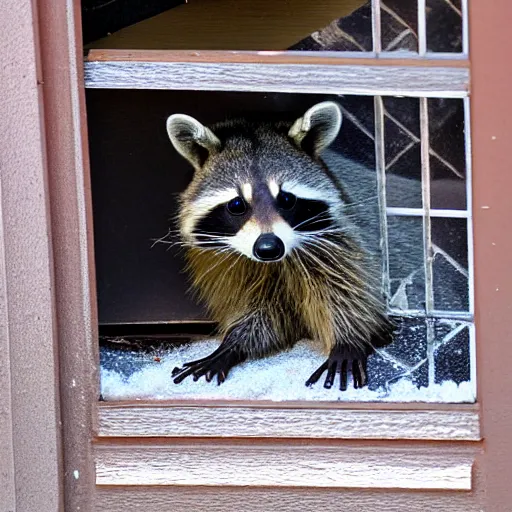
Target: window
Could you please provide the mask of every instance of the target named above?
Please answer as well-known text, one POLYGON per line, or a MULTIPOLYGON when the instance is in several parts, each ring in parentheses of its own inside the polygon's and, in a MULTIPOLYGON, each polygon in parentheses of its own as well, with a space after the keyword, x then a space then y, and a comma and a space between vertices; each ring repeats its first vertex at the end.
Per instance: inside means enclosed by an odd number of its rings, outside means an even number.
MULTIPOLYGON (((90 132, 96 251, 102 347, 102 395, 105 400, 160 397, 169 399, 210 398, 220 399, 475 402, 476 394, 474 351, 471 216, 471 172, 467 71, 455 61, 440 60, 440 48, 450 52, 453 59, 466 56, 462 7, 446 1, 430 5, 395 2, 364 4, 289 47, 292 52, 261 57, 239 54, 248 64, 234 62, 241 57, 227 52, 215 54, 217 72, 198 55, 190 57, 170 52, 151 55, 120 50, 90 50, 86 70, 90 132), (253 114, 296 115, 321 99, 334 99, 341 107, 344 119, 334 150, 375 174, 372 195, 361 200, 379 204, 380 246, 375 248, 382 270, 382 290, 388 298, 388 309, 401 325, 393 343, 369 359, 369 389, 336 393, 318 384, 311 389, 301 387, 323 356, 303 343, 287 354, 235 368, 227 384, 219 387, 187 381, 176 387, 169 377, 174 366, 212 351, 215 342, 182 343, 211 331, 205 311, 187 299, 183 265, 166 222, 177 211, 170 198, 185 188, 191 170, 171 149, 164 130, 165 118, 176 111, 193 115, 206 124, 234 116, 250 118, 253 114), (379 56, 401 50, 404 57, 430 59, 428 67, 378 65, 350 69, 358 60, 343 63, 343 73, 336 70, 336 59, 328 64, 298 64, 304 57, 292 50, 353 51, 348 41, 359 41, 357 51, 379 56), (296 56, 297 63, 283 64, 283 56, 296 56), (125 140, 136 139, 138 144, 127 149, 125 140), (440 17, 450 26, 437 29, 440 17), (157 244, 150 251, 151 237, 157 244)), ((133 26, 90 46, 126 47, 149 28, 187 14, 197 23, 195 7, 185 5, 133 26)), ((213 32, 198 44, 218 50, 216 12, 209 26, 213 32)), ((255 13, 237 10, 233 23, 242 22, 255 13)), ((251 38, 224 42, 251 49, 251 38)), ((278 14, 268 7, 264 14, 275 21, 278 14)), ((286 20, 305 20, 288 12, 286 20)), ((171 37, 165 47, 177 44, 171 37)))
MULTIPOLYGON (((474 401, 474 379, 471 374, 471 322, 469 285, 463 100, 311 95, 199 92, 93 90, 88 93, 89 121, 95 128, 90 135, 94 212, 96 216, 96 257, 102 329, 103 396, 107 401, 116 398, 200 398, 293 400, 426 401, 468 402, 474 401), (189 380, 176 387, 170 378, 173 367, 211 352, 216 342, 194 342, 188 350, 183 343, 187 336, 205 334, 212 330, 206 314, 187 293, 183 255, 173 231, 169 231, 168 220, 176 215, 176 197, 190 178, 189 165, 171 149, 165 129, 166 116, 181 111, 210 123, 228 117, 297 117, 314 104, 325 99, 336 99, 345 116, 341 132, 332 147, 332 165, 347 165, 346 158, 360 166, 371 185, 355 196, 376 222, 363 225, 375 231, 373 249, 383 271, 382 285, 389 299, 389 312, 401 321, 394 343, 369 360, 369 392, 324 390, 320 384, 310 389, 302 385, 322 362, 323 354, 309 343, 301 343, 289 354, 243 365, 233 371, 228 384, 219 387, 189 380), (423 179, 432 185, 422 190, 422 139, 429 137, 428 127, 420 126, 420 112, 432 119, 433 135, 423 179), (128 148, 125 140, 135 140, 139 143, 128 148), (426 265, 428 253, 433 253, 432 264, 426 265), (438 385, 446 382, 444 392, 438 385)), ((352 191, 359 187, 357 176, 345 176, 352 191)))

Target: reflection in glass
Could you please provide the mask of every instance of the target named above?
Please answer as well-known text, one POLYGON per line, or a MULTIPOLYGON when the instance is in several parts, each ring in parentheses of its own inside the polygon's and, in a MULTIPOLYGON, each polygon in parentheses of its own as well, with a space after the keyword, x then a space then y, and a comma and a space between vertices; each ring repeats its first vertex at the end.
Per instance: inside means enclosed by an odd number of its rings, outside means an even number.
POLYGON ((467 220, 455 218, 431 218, 431 225, 433 248, 433 271, 434 305, 435 310, 455 311, 466 312, 469 308, 468 259, 467 220))
POLYGON ((463 27, 461 0, 426 0, 427 21, 426 25, 427 41, 427 50, 430 52, 435 52, 458 53, 462 52, 463 27))
POLYGON ((464 109, 463 100, 455 99, 434 98, 428 100, 430 159, 431 187, 431 208, 462 210, 466 209, 466 187, 465 178, 466 174, 464 128, 464 109))

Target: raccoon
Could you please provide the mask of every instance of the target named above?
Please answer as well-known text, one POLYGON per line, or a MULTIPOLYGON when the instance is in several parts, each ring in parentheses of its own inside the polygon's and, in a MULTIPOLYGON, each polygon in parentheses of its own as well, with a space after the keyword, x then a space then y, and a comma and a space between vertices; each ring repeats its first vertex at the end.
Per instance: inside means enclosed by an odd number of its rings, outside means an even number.
POLYGON ((325 101, 312 107, 301 117, 293 121, 251 123, 245 120, 226 121, 208 128, 192 117, 182 114, 171 115, 167 121, 167 132, 174 147, 194 168, 193 180, 181 196, 178 217, 181 237, 193 286, 218 326, 221 345, 208 357, 186 363, 173 371, 174 382, 179 383, 192 374, 195 381, 204 375, 208 382, 216 377, 218 384, 224 382, 231 368, 248 359, 260 358, 291 348, 298 340, 307 339, 320 343, 326 354, 326 361, 307 379, 306 386, 314 384, 326 373, 324 387, 331 388, 339 374, 339 389, 346 390, 351 376, 355 388, 367 386, 367 358, 374 350, 392 343, 395 324, 387 315, 385 299, 381 291, 380 270, 371 254, 378 250, 380 238, 374 172, 366 174, 362 180, 351 175, 353 162, 328 152, 328 148, 338 135, 342 122, 341 110, 335 102, 325 101), (375 210, 368 216, 368 207, 375 210))

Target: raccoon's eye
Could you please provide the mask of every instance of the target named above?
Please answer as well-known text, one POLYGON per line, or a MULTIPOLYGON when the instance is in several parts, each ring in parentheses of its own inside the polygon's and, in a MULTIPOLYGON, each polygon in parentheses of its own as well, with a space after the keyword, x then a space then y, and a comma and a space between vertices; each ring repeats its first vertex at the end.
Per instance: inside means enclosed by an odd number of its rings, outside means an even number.
POLYGON ((245 213, 247 208, 245 201, 240 196, 234 198, 227 203, 227 209, 231 215, 241 215, 245 213))
POLYGON ((296 197, 294 194, 286 192, 281 190, 277 196, 277 204, 280 209, 287 210, 291 210, 294 206, 296 202, 296 197))

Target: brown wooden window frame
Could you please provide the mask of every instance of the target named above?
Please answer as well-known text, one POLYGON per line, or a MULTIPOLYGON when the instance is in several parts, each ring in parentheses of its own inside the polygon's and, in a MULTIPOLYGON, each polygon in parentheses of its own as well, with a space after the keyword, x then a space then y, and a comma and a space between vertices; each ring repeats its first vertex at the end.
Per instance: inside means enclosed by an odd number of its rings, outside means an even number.
MULTIPOLYGON (((495 99, 506 96, 512 74, 499 62, 507 62, 507 41, 507 21, 512 12, 507 0, 496 0, 490 8, 479 2, 470 2, 471 82, 471 122, 473 153, 473 217, 475 248, 475 322, 477 334, 478 401, 475 405, 347 404, 291 404, 132 403, 100 404, 98 400, 98 345, 90 190, 80 26, 79 1, 36 2, 37 12, 27 0, 15 5, 23 7, 39 30, 21 27, 35 54, 24 53, 25 63, 12 67, 23 85, 24 71, 38 78, 40 87, 20 89, 19 98, 32 101, 28 119, 8 112, 13 127, 40 116, 45 125, 31 123, 33 137, 41 143, 23 149, 24 164, 33 171, 20 177, 8 170, 19 168, 19 161, 7 161, 7 171, 2 171, 2 238, 0 264, 6 285, 0 291, 5 299, 2 356, 8 350, 10 425, 0 436, 2 454, 8 453, 7 491, 7 498, 21 509, 65 510, 160 510, 178 502, 196 507, 206 499, 214 499, 219 510, 236 504, 235 510, 268 510, 271 498, 282 500, 292 511, 296 503, 308 498, 310 508, 323 507, 341 498, 346 509, 380 510, 397 504, 414 511, 438 508, 445 510, 501 510, 512 501, 508 470, 512 454, 509 439, 512 423, 512 408, 503 401, 512 385, 509 311, 512 300, 512 274, 509 270, 512 239, 507 233, 507 219, 512 218, 510 152, 512 107, 495 99), (40 340, 34 370, 37 380, 32 378, 23 359, 24 339, 40 340), (27 222, 41 249, 33 253, 34 238, 25 241, 27 222), (226 415, 242 418, 246 429, 227 423, 226 415), (468 491, 463 493, 428 493, 428 489, 468 491), (21 399, 20 388, 30 393, 30 400, 21 399), (330 468, 326 476, 317 470, 325 464, 330 468), (220 431, 204 426, 217 423, 223 427, 220 431), (22 494, 21 481, 32 493, 22 494), (247 486, 243 492, 236 485, 247 486)), ((326 79, 336 66, 356 66, 354 59, 325 63, 321 57, 303 56, 325 68, 326 79)), ((441 67, 456 74, 468 71, 468 61, 444 62, 441 67)), ((356 64, 375 68, 375 74, 388 64, 373 58, 356 64)), ((396 67, 436 66, 428 60, 413 64, 396 61, 396 67)), ((258 65, 290 57, 260 56, 258 65)), ((255 58, 239 54, 229 57, 237 61, 255 58)), ((194 55, 184 54, 187 62, 198 62, 194 55)), ((6 16, 15 26, 16 16, 6 16)))

